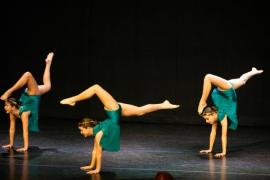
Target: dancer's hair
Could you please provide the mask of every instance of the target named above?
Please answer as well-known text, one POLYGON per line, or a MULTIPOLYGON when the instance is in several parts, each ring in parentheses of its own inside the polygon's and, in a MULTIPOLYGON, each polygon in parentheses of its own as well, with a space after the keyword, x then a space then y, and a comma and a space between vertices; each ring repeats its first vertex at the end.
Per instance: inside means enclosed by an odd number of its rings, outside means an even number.
POLYGON ((155 180, 173 180, 174 179, 172 175, 169 173, 164 171, 161 171, 157 172, 157 173, 155 177, 155 180))
POLYGON ((78 123, 78 127, 88 128, 89 127, 94 127, 97 123, 98 122, 90 118, 84 118, 78 123))
POLYGON ((9 98, 5 101, 11 104, 11 105, 16 107, 17 108, 21 107, 20 106, 20 105, 16 98, 11 97, 9 98))
POLYGON ((217 108, 214 106, 210 106, 212 107, 206 107, 204 108, 202 114, 201 112, 201 116, 203 116, 207 114, 217 113, 217 108))

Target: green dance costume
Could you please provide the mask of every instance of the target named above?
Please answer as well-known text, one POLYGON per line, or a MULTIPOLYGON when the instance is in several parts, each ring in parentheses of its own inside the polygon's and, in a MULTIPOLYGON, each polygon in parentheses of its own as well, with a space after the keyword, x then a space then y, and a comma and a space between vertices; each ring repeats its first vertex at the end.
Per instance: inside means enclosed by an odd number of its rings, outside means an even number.
POLYGON ((93 131, 94 137, 100 131, 104 132, 103 133, 100 143, 103 149, 103 150, 115 152, 120 150, 120 130, 119 121, 121 114, 121 107, 120 104, 118 109, 113 111, 105 110, 106 114, 107 114, 108 118, 94 126, 93 131))
POLYGON ((211 96, 214 103, 217 108, 218 114, 218 121, 221 122, 224 118, 226 114, 230 121, 230 123, 229 128, 235 130, 236 130, 238 124, 237 113, 236 115, 237 107, 237 96, 235 91, 232 86, 230 89, 222 91, 216 88, 212 91, 211 96))
POLYGON ((28 127, 30 131, 34 132, 38 132, 39 130, 38 126, 39 112, 39 108, 40 100, 41 96, 39 95, 30 95, 26 92, 28 91, 26 89, 22 94, 19 100, 21 107, 20 105, 19 112, 20 119, 23 112, 25 112, 30 111, 30 115, 28 121, 28 127))

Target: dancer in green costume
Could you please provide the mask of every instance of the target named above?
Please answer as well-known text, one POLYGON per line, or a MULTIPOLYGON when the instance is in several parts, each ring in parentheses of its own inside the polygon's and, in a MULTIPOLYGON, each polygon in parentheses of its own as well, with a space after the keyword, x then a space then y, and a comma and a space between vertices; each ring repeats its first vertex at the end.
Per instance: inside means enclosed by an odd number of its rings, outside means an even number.
POLYGON ((98 85, 93 85, 81 93, 75 96, 68 98, 64 99, 59 103, 74 106, 76 102, 91 98, 95 95, 100 99, 104 106, 105 111, 108 117, 107 119, 103 121, 98 123, 95 121, 87 118, 82 120, 78 125, 81 134, 86 137, 94 136, 94 145, 92 153, 92 158, 91 163, 87 166, 81 167, 81 169, 87 171, 88 174, 92 174, 99 173, 101 169, 102 150, 109 151, 119 151, 120 147, 120 133, 119 120, 121 116, 129 117, 130 116, 141 116, 145 114, 164 109, 171 109, 178 108, 180 105, 175 105, 166 100, 162 103, 158 104, 150 104, 140 107, 129 104, 121 103, 117 102, 108 92, 98 85))
POLYGON ((207 74, 204 79, 204 82, 202 96, 199 103, 198 109, 198 113, 204 118, 207 123, 212 125, 212 129, 210 135, 209 146, 209 150, 201 150, 200 153, 210 153, 212 152, 215 139, 216 135, 217 126, 217 122, 220 122, 222 127, 222 133, 221 137, 222 143, 222 153, 215 154, 216 157, 222 157, 226 155, 227 143, 227 133, 228 123, 231 130, 236 130, 238 123, 237 116, 236 111, 237 113, 237 96, 235 90, 244 85, 249 79, 255 75, 260 74, 264 71, 255 69, 257 68, 252 68, 252 70, 244 74, 239 78, 236 79, 226 80, 220 77, 211 74, 207 74), (212 86, 213 85, 217 87, 212 90, 211 97, 213 102, 215 106, 213 107, 208 107, 206 102, 211 90, 212 86))
POLYGON ((25 72, 17 82, 1 96, 1 100, 5 101, 5 105, 4 110, 9 114, 10 120, 9 138, 10 140, 9 144, 1 147, 8 149, 12 148, 14 144, 15 128, 16 119, 18 118, 22 120, 23 134, 24 146, 21 148, 15 149, 20 152, 28 151, 29 140, 28 131, 39 132, 38 124, 40 96, 51 90, 50 68, 54 54, 52 52, 47 55, 45 62, 46 64, 43 76, 43 85, 38 85, 33 75, 29 72, 25 72), (27 86, 21 96, 18 103, 15 98, 10 97, 14 91, 20 89, 25 86, 27 86))

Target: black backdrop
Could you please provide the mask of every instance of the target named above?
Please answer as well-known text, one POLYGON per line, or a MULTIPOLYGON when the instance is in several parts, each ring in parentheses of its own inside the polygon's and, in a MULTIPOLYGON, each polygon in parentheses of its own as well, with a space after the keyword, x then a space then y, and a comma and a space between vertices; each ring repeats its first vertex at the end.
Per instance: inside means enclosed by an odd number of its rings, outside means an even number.
MULTIPOLYGON (((165 1, 161 2, 153 1, 80 1, 65 0, 61 1, 9 2, 2 6, 2 48, 0 88, 1 94, 16 81, 24 71, 31 71, 39 83, 41 83, 45 57, 49 51, 55 51, 55 57, 52 67, 52 79, 53 87, 50 93, 43 96, 41 107, 41 117, 48 117, 73 119, 89 116, 100 118, 104 117, 101 105, 95 97, 92 101, 83 102, 72 108, 60 105, 59 100, 77 93, 96 83, 100 84, 106 89, 119 101, 139 105, 147 103, 156 103, 168 98, 171 102, 181 104, 181 109, 170 111, 162 111, 138 119, 144 121, 201 124, 201 119, 197 115, 197 105, 201 95, 203 78, 206 73, 216 74, 227 79, 239 77, 243 73, 250 70, 253 65, 266 71, 263 75, 254 77, 243 87, 237 91, 239 99, 238 108, 238 114, 241 125, 269 125, 268 117, 268 108, 269 96, 268 90, 269 76, 267 64, 269 57, 268 25, 269 21, 269 15, 267 5, 256 1, 246 1, 245 3, 227 2, 194 1, 184 2, 165 1)), ((18 97, 19 93, 13 94, 18 97)))

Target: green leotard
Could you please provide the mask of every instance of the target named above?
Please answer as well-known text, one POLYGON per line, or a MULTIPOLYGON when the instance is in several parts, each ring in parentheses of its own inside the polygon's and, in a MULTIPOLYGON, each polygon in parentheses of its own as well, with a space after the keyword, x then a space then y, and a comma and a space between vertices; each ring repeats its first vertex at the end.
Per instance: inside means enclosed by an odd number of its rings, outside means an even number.
POLYGON ((119 109, 114 111, 105 110, 106 114, 107 114, 108 118, 94 126, 93 131, 93 135, 96 136, 96 134, 100 131, 104 132, 103 133, 100 143, 103 149, 103 150, 115 152, 120 150, 120 130, 119 121, 121 114, 121 107, 119 104, 119 109))
POLYGON ((21 118, 22 113, 25 112, 30 111, 30 115, 28 121, 28 125, 29 131, 36 132, 40 131, 39 130, 38 124, 39 114, 39 108, 40 100, 41 96, 39 95, 30 95, 26 92, 28 91, 26 89, 21 95, 19 101, 21 105, 19 109, 19 117, 21 118))
POLYGON ((217 108, 218 114, 218 121, 221 122, 224 118, 226 114, 230 121, 230 123, 229 128, 234 130, 237 128, 238 122, 236 111, 237 111, 237 96, 235 91, 232 86, 230 89, 223 91, 220 90, 216 88, 212 91, 211 96, 214 103, 217 108))

